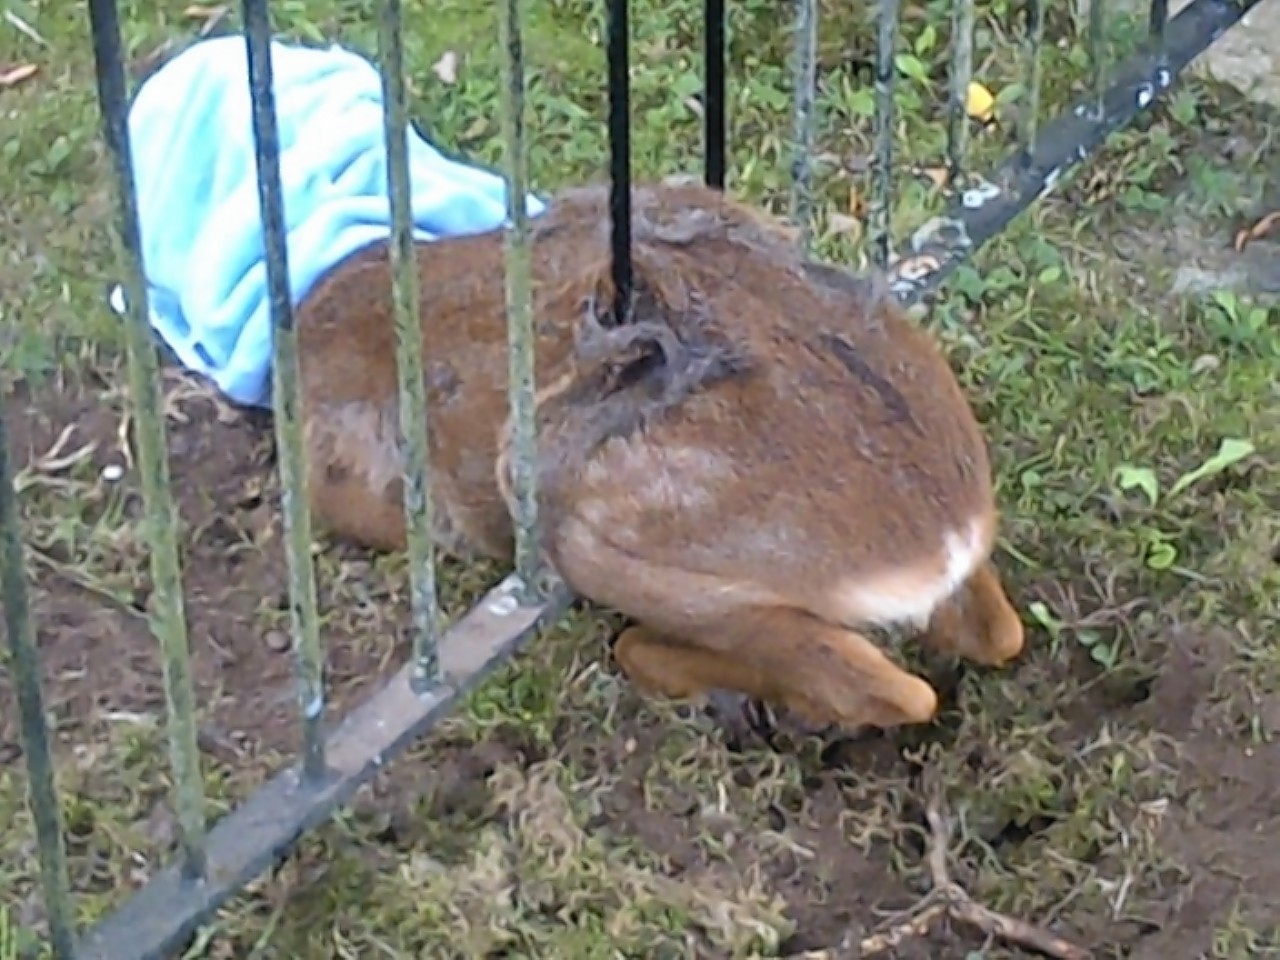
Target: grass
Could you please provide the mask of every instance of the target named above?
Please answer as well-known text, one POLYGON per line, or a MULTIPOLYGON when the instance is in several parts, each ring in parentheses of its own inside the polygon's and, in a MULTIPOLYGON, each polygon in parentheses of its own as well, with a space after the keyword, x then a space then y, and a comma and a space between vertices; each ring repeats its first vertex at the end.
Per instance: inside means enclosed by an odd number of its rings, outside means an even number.
MULTIPOLYGON (((1280 587, 1280 405, 1275 306, 1239 293, 1173 294, 1174 278, 1189 251, 1212 260, 1278 171, 1265 131, 1274 118, 1200 79, 1189 79, 1142 129, 1131 130, 962 268, 927 321, 945 344, 990 435, 1005 521, 1000 560, 1031 630, 1030 653, 1007 673, 950 672, 944 713, 933 727, 858 746, 799 741, 789 750, 730 750, 695 716, 670 704, 641 702, 601 663, 609 617, 578 610, 475 695, 464 710, 302 844, 298 854, 227 907, 188 949, 186 957, 777 957, 831 945, 848 929, 878 925, 872 906, 906 907, 921 889, 920 772, 939 780, 961 821, 958 878, 990 906, 1064 924, 1106 956, 1121 956, 1159 928, 1179 929, 1169 892, 1210 870, 1199 846, 1216 804, 1237 814, 1214 835, 1241 881, 1207 906, 1202 955, 1234 959, 1275 951, 1280 915, 1255 895, 1269 875, 1255 860, 1276 850, 1248 837, 1268 817, 1249 791, 1273 772, 1271 742, 1280 725, 1277 591, 1280 587), (1251 775, 1214 787, 1204 758, 1238 752, 1258 760, 1251 775)), ((0 187, 0 353, 4 380, 45 403, 71 394, 104 450, 121 406, 121 331, 102 294, 115 275, 106 156, 99 139, 87 21, 81 4, 1 0, 41 41, 0 22, 0 68, 31 61, 40 73, 0 94, 5 126, 0 187)), ((81 921, 103 916, 173 840, 157 710, 100 710, 83 729, 65 721, 84 685, 108 683, 78 661, 52 674, 64 810, 81 921)), ((104 611, 130 605, 145 580, 145 548, 136 516, 102 484, 88 455, 28 473, 24 501, 46 644, 53 646, 67 580, 104 611)), ((544 0, 527 10, 532 177, 539 191, 603 175, 606 165, 601 7, 578 0, 544 0)), ((488 165, 499 162, 499 54, 492 6, 471 0, 407 4, 404 30, 415 116, 433 140, 488 165), (431 69, 450 50, 460 57, 456 83, 442 83, 431 69)), ((859 263, 865 238, 856 214, 869 191, 871 20, 862 5, 823 4, 817 234, 822 255, 859 263)), ((790 95, 786 7, 750 0, 730 5, 731 191, 779 211, 786 210, 790 95)), ((634 2, 634 162, 638 177, 696 170, 700 156, 699 3, 634 2)), ((908 7, 898 92, 896 235, 906 236, 940 208, 940 196, 910 170, 943 160, 947 5, 933 0, 908 7)), ((376 644, 405 602, 403 562, 327 551, 319 555, 329 641, 376 644)), ((41 916, 21 763, 15 751, 0 769, 0 866, 0 953, 34 938, 41 916)), ((976 75, 999 95, 998 125, 975 133, 974 163, 987 169, 1009 146, 1026 64, 1011 3, 980 2, 976 75)), ((374 8, 351 0, 283 0, 272 7, 287 36, 375 50, 374 8)), ((214 813, 223 810, 283 759, 281 744, 250 739, 205 759, 214 813)), ((1088 71, 1067 15, 1053 11, 1045 63, 1045 116, 1084 90, 1088 71)), ((129 54, 137 59, 197 27, 177 6, 137 0, 122 6, 129 54)), ((450 569, 444 585, 452 612, 473 599, 493 572, 450 569)), ((281 609, 251 581, 246 631, 281 629, 281 609)), ((1010 957, 1004 947, 954 935, 929 956, 1010 957)), ((1132 46, 1141 24, 1119 15, 1108 42, 1117 55, 1132 46)), ((220 514, 217 495, 186 489, 203 524, 220 514)))

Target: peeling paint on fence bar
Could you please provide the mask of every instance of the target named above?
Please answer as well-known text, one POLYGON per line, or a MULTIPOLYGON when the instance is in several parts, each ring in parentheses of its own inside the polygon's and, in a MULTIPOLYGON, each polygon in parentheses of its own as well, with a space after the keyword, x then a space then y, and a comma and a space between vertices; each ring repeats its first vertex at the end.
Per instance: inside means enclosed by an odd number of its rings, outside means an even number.
POLYGON ((514 511, 516 572, 521 583, 521 602, 537 603, 541 594, 541 562, 536 479, 537 457, 534 335, 531 300, 531 257, 527 203, 527 154, 525 142, 525 85, 520 0, 503 0, 500 15, 500 41, 505 54, 503 84, 503 131, 507 178, 506 192, 509 227, 506 236, 505 267, 509 357, 510 445, 509 468, 511 472, 514 511))
POLYGON ((1151 38, 1162 51, 1165 43, 1165 32, 1168 19, 1168 0, 1151 0, 1149 10, 1149 33, 1151 38))
POLYGON ((243 7, 259 201, 261 209, 268 290, 273 328, 273 401, 289 580, 289 602, 303 734, 302 767, 304 783, 312 786, 324 780, 326 767, 323 727, 325 698, 323 653, 319 639, 315 576, 311 550, 312 540, 303 437, 299 415, 297 338, 294 330, 279 161, 279 149, 270 53, 271 31, 267 0, 243 0, 243 7))
POLYGON ((953 186, 962 190, 961 177, 967 166, 969 116, 967 108, 969 86, 972 80, 972 63, 975 22, 974 0, 953 0, 953 16, 951 74, 951 85, 948 120, 948 179, 953 186))
POLYGON ((408 160, 407 113, 400 0, 385 0, 380 15, 379 48, 383 94, 388 186, 392 217, 390 251, 397 346, 400 444, 404 452, 404 503, 410 571, 413 674, 414 686, 421 691, 439 682, 439 613, 433 535, 433 517, 419 293, 408 160))
POLYGON ((811 244, 813 225, 813 164, 812 159, 816 122, 816 80, 819 9, 816 0, 797 0, 793 55, 793 139, 791 173, 790 215, 793 224, 799 229, 801 249, 807 252, 811 244))
POLYGON ((66 857, 39 667, 34 625, 31 620, 22 534, 4 414, 0 410, 0 578, 0 591, 10 654, 8 662, 18 708, 21 742, 28 773, 28 806, 35 825, 44 901, 49 927, 49 941, 56 960, 74 960, 73 917, 66 857))
POLYGON ((1022 112, 1020 136, 1023 162, 1029 164, 1037 148, 1037 139, 1042 77, 1042 52, 1044 28, 1045 0, 1028 0, 1026 29, 1027 67, 1027 90, 1022 112))
POLYGON ((893 88, 895 76, 895 53, 899 8, 899 0, 879 0, 877 20, 877 46, 875 64, 875 124, 876 130, 875 159, 870 210, 874 260, 880 268, 888 267, 892 249, 890 208, 892 203, 893 178, 892 173, 894 122, 893 88))
POLYGON ((190 876, 202 876, 206 868, 205 803, 196 728, 189 647, 177 536, 177 518, 171 490, 162 391, 156 347, 150 327, 148 301, 139 230, 128 124, 128 102, 118 12, 115 0, 89 0, 100 112, 115 179, 118 239, 124 273, 126 308, 125 328, 130 405, 132 409, 137 463, 143 493, 152 585, 147 621, 160 646, 166 703, 169 751, 174 783, 174 804, 184 868, 190 876))
POLYGON ((1087 40, 1087 48, 1090 64, 1091 87, 1094 98, 1092 119, 1101 121, 1105 115, 1105 97, 1107 86, 1104 44, 1106 0, 1090 0, 1087 40))

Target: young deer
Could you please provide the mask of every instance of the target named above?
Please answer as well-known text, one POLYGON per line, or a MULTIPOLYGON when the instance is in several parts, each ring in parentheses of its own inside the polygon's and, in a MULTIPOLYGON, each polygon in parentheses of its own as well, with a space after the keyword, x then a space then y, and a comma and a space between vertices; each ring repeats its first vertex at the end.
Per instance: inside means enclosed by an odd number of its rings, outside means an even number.
MULTIPOLYGON (((913 627, 934 647, 988 665, 1003 664, 1023 649, 1023 628, 990 561, 997 519, 985 439, 949 366, 930 337, 909 322, 879 285, 803 259, 783 226, 703 186, 661 185, 633 189, 634 307, 629 323, 613 327, 600 320, 612 302, 607 189, 595 186, 562 192, 531 226, 537 347, 540 505, 545 553, 572 591, 637 621, 618 638, 615 657, 631 680, 648 692, 683 699, 727 690, 787 708, 814 724, 891 726, 931 720, 938 702, 931 684, 895 665, 862 631, 878 627, 913 627)), ((312 508, 319 524, 345 539, 383 550, 404 546, 394 337, 387 246, 380 242, 352 255, 319 282, 299 309, 298 332, 312 508)), ((502 233, 496 232, 420 245, 417 251, 438 543, 445 551, 509 558, 514 544, 509 511, 507 353, 502 233)))

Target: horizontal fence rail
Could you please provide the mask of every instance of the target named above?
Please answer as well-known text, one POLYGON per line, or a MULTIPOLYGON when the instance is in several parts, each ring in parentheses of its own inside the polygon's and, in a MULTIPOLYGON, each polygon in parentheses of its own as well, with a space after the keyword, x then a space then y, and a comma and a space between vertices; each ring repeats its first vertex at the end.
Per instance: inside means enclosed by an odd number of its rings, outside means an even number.
MULTIPOLYGON (((525 640, 562 613, 572 597, 545 567, 538 539, 534 350, 527 189, 524 64, 519 0, 504 0, 499 8, 504 61, 503 116, 508 215, 506 274, 515 570, 449 629, 442 630, 436 580, 428 429, 408 165, 407 117, 400 0, 381 0, 378 16, 392 226, 390 243, 411 610, 410 660, 378 692, 336 724, 328 727, 299 403, 297 357, 271 75, 271 26, 267 0, 242 0, 274 344, 272 389, 285 522, 292 638, 303 732, 299 759, 207 830, 173 498, 170 493, 156 352, 150 334, 128 131, 125 74, 117 0, 89 0, 103 131, 113 160, 128 312, 129 393, 152 552, 150 625, 162 655, 178 855, 114 913, 77 938, 41 684, 8 437, 0 421, 0 586, 46 905, 49 947, 57 960, 160 960, 180 948, 221 905, 280 858, 385 764, 447 713, 525 640)), ((879 0, 874 71, 876 111, 869 236, 872 259, 889 273, 899 298, 910 303, 933 291, 953 269, 1158 98, 1190 62, 1260 0, 1196 0, 1170 19, 1166 0, 1151 0, 1146 49, 1109 70, 1103 55, 1104 0, 1093 0, 1085 34, 1090 66, 1088 93, 1061 116, 1040 123, 1040 57, 1047 1, 1029 0, 1026 9, 1026 98, 1021 108, 1015 151, 986 178, 968 170, 969 138, 965 102, 973 70, 974 0, 955 0, 945 160, 954 197, 946 214, 914 234, 900 257, 893 251, 893 90, 898 33, 898 0, 879 0)), ((632 279, 630 255, 629 37, 627 0, 608 0, 609 111, 614 322, 624 322, 632 279)), ((806 247, 811 238, 819 12, 816 0, 797 0, 792 70, 794 79, 790 211, 806 247)), ((704 181, 722 190, 726 179, 725 0, 704 0, 704 181)))

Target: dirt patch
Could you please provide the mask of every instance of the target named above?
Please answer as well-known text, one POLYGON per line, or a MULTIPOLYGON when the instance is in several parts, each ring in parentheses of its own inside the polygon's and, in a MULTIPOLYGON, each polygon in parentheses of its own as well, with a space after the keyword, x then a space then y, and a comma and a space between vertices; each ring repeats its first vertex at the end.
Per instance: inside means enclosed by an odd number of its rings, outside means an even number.
MULTIPOLYGON (((1239 925, 1256 930, 1276 929, 1280 917, 1270 892, 1280 880, 1274 839, 1280 829, 1280 750, 1275 744, 1239 735, 1242 723, 1225 670, 1233 658, 1228 636, 1218 633, 1178 637, 1144 714, 1180 740, 1180 779, 1161 838, 1171 855, 1187 867, 1184 883, 1172 893, 1160 920, 1161 928, 1142 940, 1133 957, 1143 960, 1174 956, 1212 955, 1214 922, 1231 915, 1239 925)), ((1265 695, 1253 716, 1265 724, 1268 713, 1275 720, 1276 696, 1265 695)))
MULTIPOLYGON (((36 573, 35 614, 49 697, 61 739, 82 741, 99 733, 105 717, 122 714, 160 715, 164 698, 160 660, 144 614, 149 586, 141 503, 131 476, 112 483, 110 470, 126 466, 117 393, 73 388, 32 395, 21 390, 8 407, 19 465, 25 462, 30 540, 36 573), (72 510, 81 529, 72 535, 66 529, 72 510)), ((202 710, 200 733, 203 748, 239 762, 249 756, 290 749, 297 734, 287 636, 287 589, 272 476, 272 438, 269 418, 230 409, 198 383, 172 372, 167 393, 173 489, 183 524, 184 583, 195 681, 202 710)), ((395 631, 373 629, 357 644, 340 635, 331 638, 330 674, 336 707, 348 704, 388 670, 394 650, 395 631)), ((0 743, 13 744, 13 717, 0 724, 0 743)), ((347 572, 368 562, 356 558, 346 565, 347 572)))

